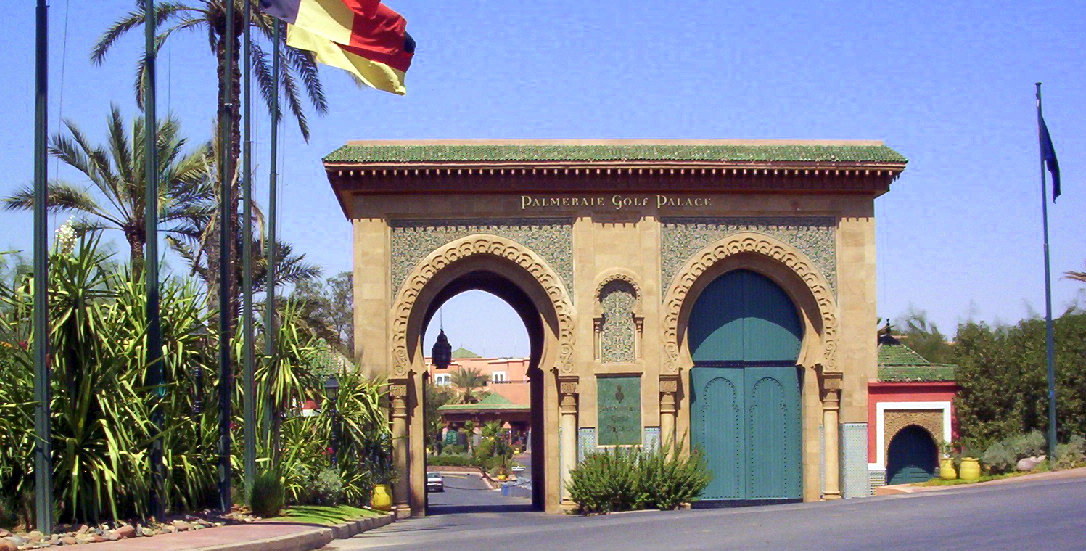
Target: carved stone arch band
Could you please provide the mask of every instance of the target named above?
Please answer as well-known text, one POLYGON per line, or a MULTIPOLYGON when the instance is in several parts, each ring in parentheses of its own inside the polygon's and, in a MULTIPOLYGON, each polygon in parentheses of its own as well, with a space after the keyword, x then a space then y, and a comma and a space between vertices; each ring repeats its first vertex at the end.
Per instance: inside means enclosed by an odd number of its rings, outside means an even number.
POLYGON ((807 256, 794 247, 767 235, 755 232, 740 232, 722 239, 694 254, 675 275, 664 301, 663 333, 666 356, 665 371, 675 374, 680 367, 679 321, 685 300, 699 278, 717 264, 736 255, 747 254, 761 255, 786 268, 800 279, 813 298, 822 325, 816 349, 805 354, 808 358, 814 357, 822 371, 835 372, 838 329, 836 300, 826 279, 807 256))
POLYGON ((557 367, 564 372, 571 371, 574 333, 573 306, 559 276, 541 257, 526 247, 510 239, 488 234, 477 234, 455 240, 435 250, 417 264, 404 280, 393 305, 391 328, 392 332, 393 372, 395 376, 405 376, 410 368, 410 356, 408 352, 407 334, 410 318, 416 302, 426 285, 443 269, 456 262, 480 255, 502 258, 520 267, 534 278, 549 298, 557 319, 558 344, 557 367))

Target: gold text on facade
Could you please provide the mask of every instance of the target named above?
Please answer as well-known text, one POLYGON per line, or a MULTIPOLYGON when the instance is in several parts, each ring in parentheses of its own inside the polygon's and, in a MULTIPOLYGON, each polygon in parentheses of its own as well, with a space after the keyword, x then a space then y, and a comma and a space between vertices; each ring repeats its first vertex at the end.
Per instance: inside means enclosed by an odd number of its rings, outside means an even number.
POLYGON ((604 208, 619 210, 626 208, 637 207, 707 207, 712 205, 711 197, 695 197, 659 194, 652 196, 636 196, 615 194, 610 196, 542 196, 520 195, 521 210, 556 208, 575 208, 579 207, 604 208))

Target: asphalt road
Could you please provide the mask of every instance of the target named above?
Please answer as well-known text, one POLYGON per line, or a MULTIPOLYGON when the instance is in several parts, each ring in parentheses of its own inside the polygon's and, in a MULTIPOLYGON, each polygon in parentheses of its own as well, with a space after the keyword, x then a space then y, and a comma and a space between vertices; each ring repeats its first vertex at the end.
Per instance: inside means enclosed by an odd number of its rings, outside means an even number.
POLYGON ((532 511, 498 495, 461 493, 477 491, 466 489, 448 493, 449 502, 478 495, 483 505, 438 505, 435 497, 431 516, 403 521, 328 546, 343 551, 378 549, 385 551, 435 549, 446 551, 490 549, 515 549, 522 551, 590 548, 594 551, 665 550, 767 550, 864 550, 903 551, 963 550, 1010 551, 1038 550, 1053 551, 1086 549, 1086 478, 1027 482, 832 502, 822 502, 752 508, 638 512, 589 517, 550 515, 532 511), (503 502, 513 506, 500 513, 503 502))
POLYGON ((491 490, 476 475, 444 473, 445 492, 428 492, 429 505, 428 512, 429 516, 462 515, 469 513, 485 513, 526 512, 531 510, 530 499, 503 497, 500 492, 491 490))

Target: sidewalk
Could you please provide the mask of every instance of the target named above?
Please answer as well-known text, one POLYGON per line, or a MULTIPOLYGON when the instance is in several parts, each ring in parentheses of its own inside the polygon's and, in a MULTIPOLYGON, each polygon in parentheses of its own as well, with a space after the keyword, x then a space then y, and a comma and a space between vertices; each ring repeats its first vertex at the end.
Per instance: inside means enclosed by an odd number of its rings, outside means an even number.
POLYGON ((1079 468, 1026 474, 1019 476, 980 483, 928 486, 922 486, 910 484, 881 486, 876 489, 875 496, 950 490, 954 489, 984 487, 993 485, 1012 484, 1022 482, 1045 480, 1054 480, 1076 478, 1086 478, 1086 467, 1079 468))
POLYGON ((347 538, 367 530, 389 524, 396 518, 391 514, 380 517, 372 517, 331 527, 313 524, 282 522, 258 522, 224 526, 184 532, 158 535, 150 538, 140 537, 126 539, 114 542, 96 543, 87 548, 93 551, 138 551, 150 549, 158 551, 308 551, 321 548, 335 539, 347 538))

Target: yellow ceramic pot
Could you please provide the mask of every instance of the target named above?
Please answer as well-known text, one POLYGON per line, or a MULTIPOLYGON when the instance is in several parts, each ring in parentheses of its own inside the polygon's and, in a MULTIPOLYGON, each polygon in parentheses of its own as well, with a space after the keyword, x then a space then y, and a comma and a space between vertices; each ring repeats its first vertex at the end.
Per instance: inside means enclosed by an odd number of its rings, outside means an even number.
POLYGON ((939 478, 946 480, 953 480, 957 478, 957 473, 955 468, 953 459, 948 457, 941 460, 939 470, 939 478))
POLYGON ((371 507, 374 509, 384 511, 390 511, 392 507, 392 500, 388 484, 377 484, 374 487, 371 499, 371 507))
POLYGON ((960 476, 961 480, 974 481, 980 478, 981 471, 979 462, 976 458, 970 457, 963 457, 960 466, 960 476))

